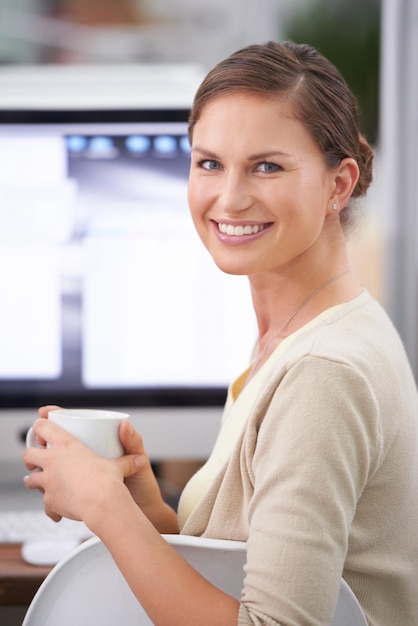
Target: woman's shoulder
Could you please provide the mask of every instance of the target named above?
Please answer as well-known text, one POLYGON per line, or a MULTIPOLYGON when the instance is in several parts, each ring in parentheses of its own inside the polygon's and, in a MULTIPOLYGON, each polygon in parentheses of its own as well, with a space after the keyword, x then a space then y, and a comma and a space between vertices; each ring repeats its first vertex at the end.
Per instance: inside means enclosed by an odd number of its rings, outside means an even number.
POLYGON ((391 320, 381 304, 372 297, 368 291, 364 290, 360 295, 350 301, 336 306, 326 312, 307 326, 291 344, 285 354, 288 361, 298 359, 305 355, 326 359, 338 362, 345 362, 354 366, 382 367, 386 361, 395 360, 404 370, 409 370, 410 366, 399 334, 391 320))
POLYGON ((266 405, 286 402, 290 405, 303 403, 307 405, 322 402, 324 407, 329 405, 331 397, 335 396, 337 404, 341 404, 344 398, 358 398, 362 396, 375 405, 377 412, 392 413, 395 417, 400 411, 416 416, 418 409, 418 400, 416 384, 403 344, 394 326, 380 304, 365 291, 361 295, 351 301, 335 307, 309 324, 298 333, 272 364, 265 376, 263 385, 258 394, 258 401, 266 409, 266 405))

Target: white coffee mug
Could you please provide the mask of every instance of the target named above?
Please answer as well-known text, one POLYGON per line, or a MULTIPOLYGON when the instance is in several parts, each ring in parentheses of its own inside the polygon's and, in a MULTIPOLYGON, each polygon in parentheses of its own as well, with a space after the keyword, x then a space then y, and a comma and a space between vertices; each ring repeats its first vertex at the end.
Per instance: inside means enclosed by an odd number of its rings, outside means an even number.
MULTIPOLYGON (((67 432, 76 437, 93 450, 100 455, 106 458, 113 459, 123 455, 124 451, 119 439, 119 425, 124 420, 129 419, 129 414, 117 411, 92 409, 55 409, 48 412, 48 419, 55 423, 67 432)), ((26 438, 26 447, 37 446, 36 437, 32 427, 28 431, 26 438)))

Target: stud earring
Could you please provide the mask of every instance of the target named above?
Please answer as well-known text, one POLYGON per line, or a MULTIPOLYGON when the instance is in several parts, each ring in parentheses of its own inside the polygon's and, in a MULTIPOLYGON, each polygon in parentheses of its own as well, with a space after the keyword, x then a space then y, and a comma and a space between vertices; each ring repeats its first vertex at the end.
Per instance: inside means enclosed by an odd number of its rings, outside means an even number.
POLYGON ((337 203, 334 202, 332 205, 332 210, 335 211, 336 211, 338 207, 337 203))

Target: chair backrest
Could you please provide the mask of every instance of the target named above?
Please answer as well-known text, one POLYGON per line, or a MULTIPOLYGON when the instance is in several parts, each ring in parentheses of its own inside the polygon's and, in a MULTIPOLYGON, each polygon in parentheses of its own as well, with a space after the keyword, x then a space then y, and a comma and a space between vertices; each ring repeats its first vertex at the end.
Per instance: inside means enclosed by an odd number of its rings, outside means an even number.
MULTIPOLYGON (((98 538, 92 538, 80 546, 61 562, 57 564, 41 585, 26 614, 22 626, 90 626, 95 623, 104 626, 114 626, 119 623, 125 626, 148 626, 152 623, 131 591, 106 548, 98 538)), ((240 598, 244 574, 243 569, 246 558, 246 543, 240 542, 193 537, 181 535, 163 535, 166 540, 203 575, 215 585, 236 598, 240 598)), ((348 585, 342 579, 337 607, 331 626, 367 626, 363 612, 358 602, 348 585)))

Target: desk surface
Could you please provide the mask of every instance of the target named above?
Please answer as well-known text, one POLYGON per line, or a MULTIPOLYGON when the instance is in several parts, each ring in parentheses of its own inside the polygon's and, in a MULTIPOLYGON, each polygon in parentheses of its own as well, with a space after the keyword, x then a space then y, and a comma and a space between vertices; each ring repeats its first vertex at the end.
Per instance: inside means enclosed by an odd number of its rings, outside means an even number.
POLYGON ((24 562, 21 556, 21 544, 0 544, 0 606, 13 605, 29 605, 40 585, 51 569, 50 567, 40 567, 30 565, 24 562))

